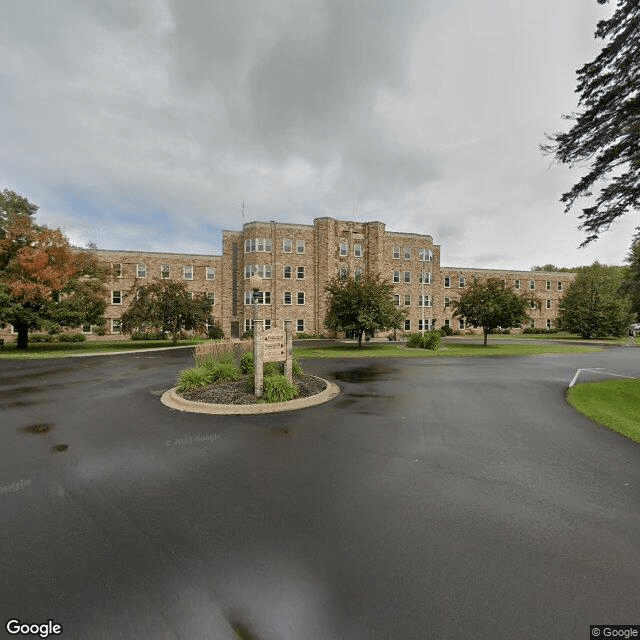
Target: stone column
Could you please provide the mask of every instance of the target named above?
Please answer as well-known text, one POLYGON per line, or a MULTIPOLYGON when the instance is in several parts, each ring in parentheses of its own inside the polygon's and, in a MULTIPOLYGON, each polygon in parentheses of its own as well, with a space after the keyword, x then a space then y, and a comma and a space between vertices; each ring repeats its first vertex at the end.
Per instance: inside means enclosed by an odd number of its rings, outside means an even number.
POLYGON ((284 374, 290 383, 293 383, 292 376, 292 320, 285 320, 285 336, 286 344, 285 351, 286 357, 284 365, 284 374))
POLYGON ((261 397, 263 393, 263 371, 264 345, 263 326, 261 321, 254 323, 254 373, 255 393, 256 397, 261 397))

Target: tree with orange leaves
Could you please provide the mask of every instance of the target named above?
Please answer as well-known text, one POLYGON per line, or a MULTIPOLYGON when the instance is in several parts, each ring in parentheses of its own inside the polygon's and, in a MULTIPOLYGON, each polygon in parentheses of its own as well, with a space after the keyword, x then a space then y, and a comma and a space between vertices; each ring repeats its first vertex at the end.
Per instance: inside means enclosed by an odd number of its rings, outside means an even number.
POLYGON ((27 349, 29 330, 59 331, 62 326, 73 328, 86 324, 102 324, 106 303, 104 285, 107 275, 91 252, 74 250, 62 231, 35 224, 33 217, 38 207, 14 192, 6 189, 0 195, 0 325, 12 324, 18 333, 17 349, 27 349))

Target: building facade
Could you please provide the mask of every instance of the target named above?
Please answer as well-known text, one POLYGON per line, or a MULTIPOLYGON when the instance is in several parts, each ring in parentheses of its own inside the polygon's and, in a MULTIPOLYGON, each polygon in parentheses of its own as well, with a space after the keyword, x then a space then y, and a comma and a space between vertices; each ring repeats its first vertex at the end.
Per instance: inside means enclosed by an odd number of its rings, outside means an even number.
MULTIPOLYGON (((206 293, 211 298, 213 319, 221 326, 226 337, 238 337, 253 326, 253 304, 249 278, 256 272, 263 278, 263 288, 259 298, 259 317, 266 328, 283 327, 286 319, 292 320, 296 333, 327 334, 323 322, 327 311, 325 287, 329 280, 338 275, 346 277, 376 273, 393 284, 395 303, 407 312, 404 331, 417 331, 427 329, 449 325, 453 330, 470 331, 463 319, 453 318, 452 303, 474 279, 501 278, 516 289, 529 290, 537 295, 540 304, 531 309, 529 326, 533 328, 553 328, 557 317, 559 300, 575 277, 575 273, 498 270, 440 266, 440 248, 429 235, 387 231, 383 222, 354 222, 322 217, 307 225, 272 222, 249 222, 239 231, 223 230, 222 255, 206 255, 100 250, 96 252, 100 261, 111 268, 112 276, 108 285, 106 336, 112 339, 121 335, 119 318, 131 302, 130 292, 134 283, 158 278, 183 280, 193 294, 206 293)), ((95 327, 82 327, 83 332, 95 337, 95 327)))

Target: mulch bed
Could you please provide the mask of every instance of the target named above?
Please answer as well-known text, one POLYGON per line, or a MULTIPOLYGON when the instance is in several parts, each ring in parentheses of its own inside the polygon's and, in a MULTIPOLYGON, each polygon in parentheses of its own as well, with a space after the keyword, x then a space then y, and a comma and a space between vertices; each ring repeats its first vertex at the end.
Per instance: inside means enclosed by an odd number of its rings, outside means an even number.
MULTIPOLYGON (((254 394, 246 391, 246 379, 244 378, 238 381, 213 384, 177 394, 188 400, 217 404, 236 404, 240 405, 255 404, 259 401, 254 394)), ((323 391, 326 387, 326 382, 312 376, 293 374, 293 381, 299 391, 299 398, 315 395, 323 391)))

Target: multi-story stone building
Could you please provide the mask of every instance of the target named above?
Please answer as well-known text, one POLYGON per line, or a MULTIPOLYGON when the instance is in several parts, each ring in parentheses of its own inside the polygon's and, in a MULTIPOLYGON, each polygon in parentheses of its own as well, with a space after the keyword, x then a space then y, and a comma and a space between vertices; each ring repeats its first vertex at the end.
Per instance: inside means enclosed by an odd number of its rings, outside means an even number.
MULTIPOLYGON (((108 285, 107 336, 112 339, 120 334, 120 317, 131 301, 129 293, 136 281, 158 278, 184 280, 193 294, 205 293, 211 298, 213 319, 220 324, 226 336, 237 337, 253 326, 252 292, 248 280, 256 272, 263 278, 263 289, 259 298, 259 316, 266 328, 282 327, 285 319, 291 319, 297 333, 318 334, 327 333, 323 323, 326 313, 325 285, 335 275, 350 276, 378 273, 393 284, 395 303, 407 312, 404 331, 417 331, 423 328, 436 328, 447 325, 456 330, 469 330, 464 321, 453 317, 451 304, 473 279, 502 278, 516 289, 529 290, 536 294, 541 303, 530 313, 530 327, 553 328, 557 316, 559 299, 575 277, 575 273, 518 271, 449 267, 440 265, 440 248, 429 235, 386 231, 384 223, 343 221, 324 217, 315 219, 312 225, 292 224, 276 222, 253 222, 244 224, 241 231, 223 231, 223 255, 203 255, 97 250, 99 260, 111 267, 113 275, 108 285)), ((83 327, 84 333, 91 333, 93 328, 83 327)))

